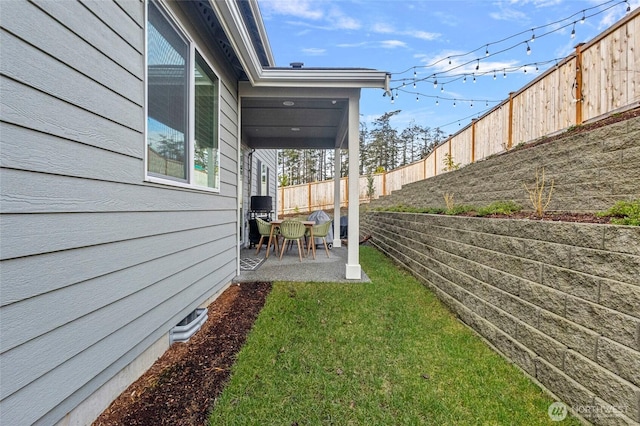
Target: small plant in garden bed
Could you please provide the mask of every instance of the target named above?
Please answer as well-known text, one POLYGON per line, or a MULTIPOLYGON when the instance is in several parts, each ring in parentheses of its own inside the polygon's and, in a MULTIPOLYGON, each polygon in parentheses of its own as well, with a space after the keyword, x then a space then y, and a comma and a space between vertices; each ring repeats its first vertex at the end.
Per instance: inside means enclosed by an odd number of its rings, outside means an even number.
POLYGON ((619 201, 611 208, 603 212, 598 213, 598 217, 611 217, 610 222, 614 224, 640 226, 640 199, 632 201, 619 201))
POLYGON ((480 207, 466 205, 452 206, 448 208, 432 207, 412 207, 401 205, 375 209, 378 211, 395 212, 408 212, 415 213, 438 214, 477 216, 500 215, 507 215, 518 212, 522 210, 522 206, 513 201, 497 201, 486 206, 480 207))
POLYGON ((507 215, 515 213, 521 211, 523 207, 515 202, 513 201, 497 201, 492 203, 487 206, 479 208, 477 211, 477 216, 486 216, 494 214, 502 214, 507 215))

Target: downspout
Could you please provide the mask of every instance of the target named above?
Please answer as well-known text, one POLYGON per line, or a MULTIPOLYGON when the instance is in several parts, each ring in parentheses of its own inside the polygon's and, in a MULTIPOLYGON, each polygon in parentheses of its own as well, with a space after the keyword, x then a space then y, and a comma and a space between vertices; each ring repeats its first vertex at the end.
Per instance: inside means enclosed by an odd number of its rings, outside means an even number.
MULTIPOLYGON (((240 201, 242 198, 242 193, 243 189, 241 183, 243 181, 241 176, 242 170, 241 162, 243 161, 242 154, 241 113, 241 98, 239 94, 239 90, 237 88, 237 110, 238 112, 237 129, 237 193, 236 197, 237 207, 236 205, 237 213, 237 228, 238 236, 243 235, 241 231, 242 227, 244 227, 244 219, 241 214, 242 208, 242 204, 240 201)), ((236 257, 237 261, 236 268, 236 276, 240 276, 240 250, 243 242, 239 237, 236 243, 236 257)))

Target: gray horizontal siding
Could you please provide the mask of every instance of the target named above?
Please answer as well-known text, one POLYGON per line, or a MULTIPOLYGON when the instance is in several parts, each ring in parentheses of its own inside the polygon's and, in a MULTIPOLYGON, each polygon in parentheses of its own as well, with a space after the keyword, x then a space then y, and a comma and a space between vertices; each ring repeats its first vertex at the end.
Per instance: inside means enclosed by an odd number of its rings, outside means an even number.
POLYGON ((59 22, 47 18, 46 13, 36 6, 25 2, 14 2, 11 8, 3 8, 3 29, 15 37, 30 45, 31 49, 39 50, 80 73, 89 77, 98 83, 113 90, 132 101, 140 101, 138 94, 143 90, 143 84, 141 70, 129 70, 107 57, 84 39, 59 22), (94 67, 99 62, 102 66, 94 67), (137 71, 137 75, 131 72, 137 71))
MULTIPOLYGON (((136 1, 80 1, 76 2, 14 1, 3 5, 0 34, 3 55, 12 59, 0 61, 0 117, 0 202, 2 206, 0 251, 2 274, 0 278, 0 377, 0 424, 54 424, 150 346, 193 309, 227 285, 236 273, 237 104, 236 83, 222 67, 221 101, 221 191, 216 193, 144 182, 144 3, 136 1)), ((225 60, 203 49, 204 54, 224 68, 225 60)))
MULTIPOLYGON (((2 109, 2 120, 22 127, 57 136, 67 139, 136 157, 143 158, 144 140, 142 132, 119 125, 107 119, 78 108, 52 96, 24 85, 8 78, 0 77, 0 105, 2 109)), ((139 92, 137 96, 143 96, 143 92, 139 92)))

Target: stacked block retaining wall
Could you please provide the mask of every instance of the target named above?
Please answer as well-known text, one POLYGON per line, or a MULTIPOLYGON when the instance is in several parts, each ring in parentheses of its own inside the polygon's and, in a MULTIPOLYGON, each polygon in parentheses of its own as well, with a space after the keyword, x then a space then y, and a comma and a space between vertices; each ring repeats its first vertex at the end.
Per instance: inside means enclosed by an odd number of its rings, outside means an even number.
POLYGON ((454 194, 454 203, 481 206, 496 201, 514 200, 529 209, 533 209, 523 183, 532 188, 537 170, 544 169, 547 188, 554 181, 554 190, 548 210, 580 212, 590 212, 604 210, 612 206, 618 200, 640 199, 640 116, 631 119, 605 126, 588 132, 575 134, 567 133, 566 137, 549 143, 525 149, 515 149, 505 155, 500 155, 465 166, 460 169, 406 185, 401 189, 371 202, 369 208, 383 207, 401 204, 416 207, 444 207, 444 193, 454 194))
POLYGON ((370 211, 362 213, 361 231, 372 236, 371 243, 417 277, 429 288, 465 323, 485 338, 507 358, 516 364, 586 419, 596 424, 638 424, 640 420, 640 227, 501 219, 494 219, 370 211))

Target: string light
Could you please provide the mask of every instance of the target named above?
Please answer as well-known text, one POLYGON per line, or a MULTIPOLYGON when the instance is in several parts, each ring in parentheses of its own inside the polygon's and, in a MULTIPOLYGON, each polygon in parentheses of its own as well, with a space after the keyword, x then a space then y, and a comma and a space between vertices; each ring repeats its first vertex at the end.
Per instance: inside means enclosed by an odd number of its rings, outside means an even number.
POLYGON ((416 102, 419 102, 419 97, 420 96, 416 95, 416 102))
POLYGON ((436 99, 436 106, 440 105, 439 104, 439 100, 436 99))
POLYGON ((477 63, 475 69, 477 72, 479 69, 479 59, 477 59, 477 63))
POLYGON ((473 83, 476 83, 476 79, 475 74, 473 78, 473 83))
POLYGON ((496 80, 496 75, 495 70, 493 74, 493 79, 496 80))
POLYGON ((486 45, 485 56, 488 57, 489 55, 488 44, 486 45))
POLYGON ((531 49, 528 43, 529 42, 525 42, 527 46, 526 53, 528 55, 532 54, 531 53, 531 49))
POLYGON ((444 85, 441 85, 441 87, 440 92, 444 92, 444 85))
POLYGON ((454 99, 453 106, 454 107, 456 107, 456 102, 454 99))
POLYGON ((586 19, 586 16, 584 10, 583 13, 582 17, 580 21, 581 24, 585 24, 584 23, 586 19))
POLYGON ((575 28, 575 21, 573 24, 573 28, 571 34, 571 39, 574 39, 576 35, 575 28))
POLYGON ((393 95, 391 97, 391 103, 394 104, 395 103, 395 99, 393 95))
POLYGON ((465 75, 462 82, 465 83, 466 83, 466 75, 465 75))
POLYGON ((433 87, 434 85, 434 89, 437 88, 438 84, 437 79, 435 79, 434 82, 433 87))
POLYGON ((630 13, 631 12, 631 8, 629 3, 628 0, 624 0, 627 5, 626 12, 626 13, 630 13))
POLYGON ((535 36, 534 29, 531 29, 532 34, 531 37, 530 42, 532 42, 532 44, 535 40, 535 36))

